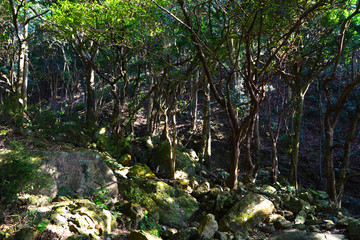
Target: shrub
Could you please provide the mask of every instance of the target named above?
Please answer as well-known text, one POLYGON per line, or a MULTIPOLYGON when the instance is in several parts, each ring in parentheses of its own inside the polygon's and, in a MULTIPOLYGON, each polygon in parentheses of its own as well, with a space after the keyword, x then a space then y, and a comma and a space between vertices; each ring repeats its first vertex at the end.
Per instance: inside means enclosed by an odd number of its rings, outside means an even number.
POLYGON ((7 153, 0 154, 0 203, 8 203, 16 198, 17 194, 22 193, 28 193, 32 191, 36 187, 43 187, 50 183, 48 180, 50 176, 47 174, 39 174, 40 170, 39 168, 42 162, 42 158, 38 153, 27 151, 21 146, 17 143, 13 141, 11 145, 15 147, 15 149, 7 153))

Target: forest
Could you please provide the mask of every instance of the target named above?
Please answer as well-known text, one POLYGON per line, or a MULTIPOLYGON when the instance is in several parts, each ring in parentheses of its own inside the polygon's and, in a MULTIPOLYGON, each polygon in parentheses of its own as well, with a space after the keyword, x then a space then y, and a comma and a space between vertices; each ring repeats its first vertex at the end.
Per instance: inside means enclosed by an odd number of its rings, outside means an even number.
POLYGON ((360 80, 360 1, 350 0, 119 0, 1 0, 0 8, 0 239, 268 239, 360 239, 360 80))

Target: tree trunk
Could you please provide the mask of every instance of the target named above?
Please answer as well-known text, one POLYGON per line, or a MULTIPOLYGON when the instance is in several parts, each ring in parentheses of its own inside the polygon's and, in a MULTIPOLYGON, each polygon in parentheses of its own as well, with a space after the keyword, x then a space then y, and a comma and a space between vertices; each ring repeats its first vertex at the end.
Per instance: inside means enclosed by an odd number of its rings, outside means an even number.
POLYGON ((254 181, 253 175, 255 167, 255 166, 253 163, 252 157, 251 154, 251 142, 252 138, 253 128, 250 128, 247 134, 245 144, 245 158, 247 169, 246 173, 246 177, 244 180, 245 183, 250 183, 254 181))
POLYGON ((254 138, 253 136, 254 152, 255 168, 253 172, 253 178, 256 179, 257 175, 257 171, 260 165, 261 160, 260 151, 260 143, 259 124, 259 115, 258 111, 255 115, 254 126, 254 132, 253 130, 254 138))
POLYGON ((344 186, 346 182, 346 178, 347 176, 346 172, 348 169, 350 162, 351 145, 355 137, 357 127, 360 116, 360 101, 359 99, 356 107, 356 111, 355 115, 352 120, 348 133, 344 147, 344 153, 341 162, 341 166, 338 178, 336 189, 338 195, 335 203, 337 207, 341 208, 342 197, 344 192, 344 186))
POLYGON ((334 167, 333 160, 333 151, 334 147, 333 143, 334 131, 334 127, 331 125, 330 120, 330 116, 326 113, 325 120, 325 141, 326 147, 325 154, 324 159, 325 157, 325 165, 327 176, 327 191, 329 195, 330 199, 334 201, 336 197, 336 183, 334 167))
POLYGON ((86 111, 87 109, 86 115, 86 119, 87 123, 91 125, 95 124, 96 117, 95 114, 95 71, 93 67, 92 68, 92 64, 88 63, 87 65, 86 63, 86 86, 87 96, 86 107, 87 105, 86 111))
POLYGON ((211 164, 211 138, 210 117, 210 90, 209 83, 205 82, 204 83, 204 95, 203 116, 203 122, 202 137, 201 152, 202 160, 205 166, 209 168, 211 164))
POLYGON ((20 102, 22 106, 26 107, 27 105, 27 96, 28 74, 28 44, 26 38, 27 38, 28 30, 28 25, 25 25, 23 29, 24 29, 22 33, 18 33, 19 44, 20 46, 18 52, 18 62, 17 77, 16 92, 19 98, 19 102, 20 102))
POLYGON ((191 96, 194 96, 194 98, 191 104, 191 120, 192 130, 196 130, 197 113, 198 97, 198 92, 195 86, 197 86, 197 84, 199 80, 199 71, 196 72, 196 77, 195 82, 193 81, 191 81, 191 96))
MULTIPOLYGON (((146 124, 146 130, 148 135, 151 136, 154 130, 153 127, 153 115, 154 99, 155 94, 151 94, 149 97, 148 103, 147 103, 146 124)), ((154 84, 154 79, 151 75, 150 78, 150 83, 149 90, 153 88, 154 84)), ((150 72, 149 68, 147 71, 150 72)))
POLYGON ((238 172, 238 162, 240 154, 240 131, 232 131, 231 140, 231 149, 230 170, 230 174, 229 178, 227 182, 227 186, 232 189, 236 189, 238 184, 238 178, 237 180, 238 172))
POLYGON ((290 184, 292 184, 297 190, 298 184, 297 178, 299 155, 299 151, 300 141, 301 131, 302 119, 303 109, 304 95, 300 93, 298 97, 296 99, 295 111, 294 128, 294 133, 292 145, 291 158, 291 162, 289 178, 290 184))

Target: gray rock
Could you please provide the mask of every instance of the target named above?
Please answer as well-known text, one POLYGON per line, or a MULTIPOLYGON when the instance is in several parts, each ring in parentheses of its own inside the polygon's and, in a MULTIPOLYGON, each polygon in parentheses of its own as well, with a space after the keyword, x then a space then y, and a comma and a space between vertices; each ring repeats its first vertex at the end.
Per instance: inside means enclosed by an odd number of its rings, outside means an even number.
POLYGON ((218 231, 216 231, 214 235, 214 238, 220 240, 227 240, 227 239, 226 235, 222 232, 218 231))
POLYGON ((215 221, 215 216, 212 214, 207 214, 201 221, 199 226, 197 229, 198 233, 201 238, 209 239, 213 237, 215 233, 218 229, 218 224, 216 220, 215 221))
POLYGON ((262 227, 261 226, 261 231, 265 233, 272 233, 276 231, 276 230, 273 224, 268 224, 270 225, 266 225, 262 227))
POLYGON ((279 216, 279 217, 273 220, 273 224, 276 229, 288 229, 292 227, 292 223, 291 222, 286 220, 283 216, 279 216))
POLYGON ((346 238, 344 235, 340 234, 320 233, 310 233, 305 231, 295 230, 284 230, 282 231, 276 232, 272 235, 271 239, 274 240, 346 240, 346 238))
POLYGON ((192 193, 193 196, 198 197, 208 192, 209 192, 210 188, 210 183, 206 181, 206 182, 203 183, 195 187, 194 191, 192 193))
POLYGON ((74 195, 79 194, 83 196, 93 196, 100 193, 108 202, 115 201, 118 194, 117 179, 112 171, 100 156, 89 151, 90 152, 44 152, 45 160, 41 168, 44 173, 50 173, 51 177, 51 184, 50 188, 40 189, 36 192, 48 196, 52 199, 57 195, 74 195))
POLYGON ((292 197, 289 200, 284 203, 284 207, 289 210, 295 214, 297 214, 301 211, 303 210, 308 211, 310 210, 310 204, 303 200, 298 198, 292 197))
POLYGON ((157 236, 147 232, 140 230, 141 231, 136 230, 132 230, 134 231, 131 231, 128 237, 129 240, 161 240, 161 238, 157 237, 157 236))
POLYGON ((199 239, 198 232, 197 233, 197 228, 194 227, 190 227, 180 231, 174 235, 171 239, 172 240, 195 240, 199 239))
POLYGON ((163 227, 160 233, 160 236, 163 238, 168 239, 172 237, 172 236, 178 232, 178 230, 174 228, 169 228, 163 227))
POLYGON ((255 226, 262 221, 272 213, 274 209, 273 203, 263 196, 258 194, 249 193, 234 205, 229 211, 219 222, 219 229, 222 231, 227 231, 238 232, 245 231, 255 226))
POLYGON ((307 215, 305 211, 303 210, 301 210, 296 216, 294 222, 296 224, 304 224, 306 220, 307 215))
POLYGON ((46 208, 49 212, 50 219, 50 223, 47 227, 53 229, 60 229, 56 226, 60 226, 63 230, 67 229, 74 233, 77 233, 88 236, 101 236, 105 234, 110 234, 114 230, 116 226, 116 222, 109 211, 101 209, 98 206, 86 199, 75 199, 62 202, 58 202, 54 203, 46 208))
POLYGON ((266 185, 256 186, 254 187, 254 191, 260 194, 262 194, 268 196, 273 196, 276 192, 277 190, 273 186, 265 184, 266 185))
POLYGON ((129 204, 125 204, 123 208, 123 213, 131 218, 132 226, 132 227, 136 229, 139 223, 144 217, 144 210, 139 204, 135 203, 127 203, 129 204))

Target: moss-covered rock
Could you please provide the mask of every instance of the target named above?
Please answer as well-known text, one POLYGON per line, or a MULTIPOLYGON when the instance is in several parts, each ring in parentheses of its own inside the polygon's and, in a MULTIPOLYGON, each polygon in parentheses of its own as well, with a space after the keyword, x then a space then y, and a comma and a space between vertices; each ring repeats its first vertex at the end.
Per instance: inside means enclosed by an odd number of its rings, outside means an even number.
POLYGON ((198 204, 195 198, 194 198, 184 191, 173 187, 161 181, 154 179, 135 179, 126 180, 119 182, 119 190, 127 199, 135 202, 146 208, 150 216, 158 213, 160 223, 177 228, 181 228, 186 227, 190 218, 198 208, 198 204))
POLYGON ((160 240, 162 239, 150 233, 143 231, 133 230, 135 231, 131 231, 129 236, 128 239, 131 240, 160 240))
POLYGON ((209 239, 213 237, 215 233, 218 229, 218 224, 216 220, 215 221, 215 216, 212 214, 208 214, 201 220, 200 224, 197 229, 200 238, 205 239, 209 239))
POLYGON ((122 156, 118 161, 118 162, 124 166, 130 166, 131 162, 131 156, 130 154, 126 154, 122 156))
POLYGON ((295 214, 297 214, 301 211, 303 210, 307 212, 311 211, 311 207, 309 203, 301 199, 291 196, 290 199, 286 199, 289 200, 284 202, 284 207, 288 210, 289 210, 295 214))
POLYGON ((276 229, 288 229, 292 227, 292 223, 289 221, 285 219, 286 218, 278 214, 273 214, 269 216, 269 222, 273 224, 276 229))
MULTIPOLYGON (((155 149, 151 161, 151 165, 154 169, 158 169, 159 172, 169 176, 170 172, 170 162, 169 158, 170 148, 167 142, 163 140, 155 149)), ((199 164, 197 159, 192 151, 183 151, 178 148, 176 152, 176 170, 180 170, 185 172, 191 175, 195 175, 195 167, 199 164)))
POLYGON ((127 175, 128 177, 139 178, 149 178, 156 179, 156 177, 155 175, 146 164, 140 163, 139 163, 129 168, 127 175))
POLYGON ((229 211, 219 222, 219 229, 222 231, 227 231, 238 232, 245 231, 256 226, 260 222, 270 215, 273 211, 274 207, 273 203, 260 194, 249 193, 233 206, 229 211))

